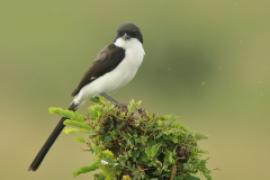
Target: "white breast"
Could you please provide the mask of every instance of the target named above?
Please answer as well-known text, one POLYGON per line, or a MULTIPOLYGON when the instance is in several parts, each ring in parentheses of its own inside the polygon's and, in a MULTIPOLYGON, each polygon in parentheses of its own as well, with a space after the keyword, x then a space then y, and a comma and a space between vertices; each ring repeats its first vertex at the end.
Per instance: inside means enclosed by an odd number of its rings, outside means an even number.
POLYGON ((123 40, 119 38, 115 43, 115 45, 121 47, 125 49, 125 56, 123 60, 121 62, 115 69, 110 72, 105 74, 81 89, 81 90, 78 94, 74 99, 75 104, 76 103, 80 103, 84 100, 92 96, 98 95, 105 92, 110 92, 120 88, 124 86, 132 80, 135 76, 137 72, 137 71, 142 63, 145 53, 142 44, 136 39, 129 39, 128 43, 123 40))

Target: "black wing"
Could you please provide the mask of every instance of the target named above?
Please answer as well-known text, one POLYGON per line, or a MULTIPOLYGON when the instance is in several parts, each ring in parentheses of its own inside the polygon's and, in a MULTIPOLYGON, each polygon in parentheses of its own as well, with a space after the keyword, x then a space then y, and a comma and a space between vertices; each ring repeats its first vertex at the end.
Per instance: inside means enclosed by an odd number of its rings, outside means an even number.
POLYGON ((72 92, 72 96, 76 96, 85 85, 87 85, 93 81, 97 79, 101 76, 111 71, 120 64, 120 63, 124 58, 125 54, 125 50, 122 48, 118 47, 113 44, 109 44, 111 45, 106 46, 98 55, 95 62, 85 74, 81 80, 77 88, 72 92))

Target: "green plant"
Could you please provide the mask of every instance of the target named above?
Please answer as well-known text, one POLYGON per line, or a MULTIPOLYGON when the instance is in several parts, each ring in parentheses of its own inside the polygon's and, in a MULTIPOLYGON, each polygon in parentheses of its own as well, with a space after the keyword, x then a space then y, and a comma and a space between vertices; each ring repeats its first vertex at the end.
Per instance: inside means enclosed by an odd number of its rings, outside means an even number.
POLYGON ((100 180, 112 180, 121 179, 126 180, 133 179, 137 180, 142 179, 199 180, 202 175, 208 180, 211 180, 210 172, 206 166, 207 160, 203 158, 204 152, 198 146, 197 141, 207 138, 203 135, 191 132, 181 125, 175 122, 175 117, 171 116, 158 116, 154 113, 150 113, 140 107, 141 102, 137 102, 132 100, 126 108, 120 108, 115 106, 102 98, 97 98, 94 102, 88 109, 88 113, 85 115, 60 108, 50 108, 50 112, 67 118, 68 119, 64 122, 66 126, 64 131, 66 134, 77 133, 85 134, 87 136, 76 139, 80 142, 86 145, 91 153, 94 154, 96 160, 89 165, 81 168, 73 174, 76 176, 92 171, 96 171, 95 179, 100 180))

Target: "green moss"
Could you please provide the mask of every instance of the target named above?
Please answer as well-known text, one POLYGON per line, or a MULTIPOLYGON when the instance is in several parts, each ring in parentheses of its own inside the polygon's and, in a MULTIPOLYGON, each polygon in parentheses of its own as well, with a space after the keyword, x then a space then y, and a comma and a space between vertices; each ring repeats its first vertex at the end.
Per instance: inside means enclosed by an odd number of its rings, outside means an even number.
POLYGON ((204 152, 198 146, 198 141, 205 138, 205 136, 191 132, 181 124, 175 122, 175 117, 171 116, 161 116, 151 113, 140 107, 141 102, 131 101, 127 107, 116 107, 102 98, 98 98, 89 108, 86 116, 59 108, 50 108, 50 112, 70 118, 64 122, 66 126, 65 131, 67 134, 74 133, 82 133, 88 136, 85 138, 77 138, 79 142, 84 143, 95 157, 96 161, 88 166, 80 168, 74 175, 79 175, 92 171, 96 171, 95 179, 104 179, 108 180, 121 179, 165 179, 188 180, 197 180, 202 176, 209 180, 211 179, 210 172, 206 166, 207 161, 204 157, 204 152))

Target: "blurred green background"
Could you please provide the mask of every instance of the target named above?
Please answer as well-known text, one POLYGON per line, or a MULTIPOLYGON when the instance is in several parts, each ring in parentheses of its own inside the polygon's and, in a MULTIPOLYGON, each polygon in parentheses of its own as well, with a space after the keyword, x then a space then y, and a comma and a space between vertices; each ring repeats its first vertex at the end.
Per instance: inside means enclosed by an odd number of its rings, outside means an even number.
MULTIPOLYGON (((200 144, 210 153, 209 167, 213 170, 213 179, 222 180, 235 179, 239 180, 270 179, 269 165, 270 159, 270 83, 270 64, 269 60, 270 20, 269 1, 222 0, 218 1, 176 0, 121 1, 59 0, 36 1, 32 0, 1 0, 0 5, 0 93, 1 124, 0 137, 1 142, 0 155, 0 180, 31 179, 45 180, 52 179, 73 179, 72 172, 89 161, 89 154, 82 152, 82 148, 68 136, 61 136, 37 173, 28 172, 27 169, 34 156, 56 123, 58 118, 47 114, 48 106, 58 106, 65 107, 71 99, 70 94, 80 78, 101 48, 112 41, 117 26, 122 22, 131 21, 137 23, 141 28, 144 35, 146 56, 145 60, 134 81, 124 88, 112 95, 125 103, 132 98, 141 99, 149 110, 161 114, 175 113, 182 122, 192 129, 208 135, 210 139, 200 144)), ((88 176, 81 176, 75 179, 81 180, 92 179, 88 176)))

